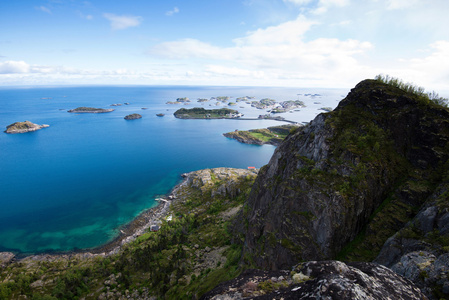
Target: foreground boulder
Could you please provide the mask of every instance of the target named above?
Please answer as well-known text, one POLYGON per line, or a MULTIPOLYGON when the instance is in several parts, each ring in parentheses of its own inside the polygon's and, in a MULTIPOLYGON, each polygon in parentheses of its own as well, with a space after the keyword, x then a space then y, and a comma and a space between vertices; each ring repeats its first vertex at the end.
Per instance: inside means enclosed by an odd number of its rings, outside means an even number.
POLYGON ((383 266, 371 263, 345 263, 338 261, 312 261, 295 266, 292 271, 271 271, 247 270, 233 280, 221 284, 211 291, 205 294, 202 299, 306 299, 415 299, 426 299, 425 295, 409 281, 383 266))

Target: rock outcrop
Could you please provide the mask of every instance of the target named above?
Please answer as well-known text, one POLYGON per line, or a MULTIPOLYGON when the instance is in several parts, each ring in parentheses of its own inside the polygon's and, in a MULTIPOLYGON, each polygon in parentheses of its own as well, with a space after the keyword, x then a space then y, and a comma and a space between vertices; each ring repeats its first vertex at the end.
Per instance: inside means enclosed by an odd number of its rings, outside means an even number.
MULTIPOLYGON (((190 189, 199 191, 202 194, 206 192, 211 193, 208 196, 214 197, 219 195, 221 196, 236 197, 240 192, 240 187, 242 179, 252 180, 257 176, 259 169, 249 169, 223 168, 214 168, 212 169, 205 169, 192 172, 182 175, 187 179, 182 183, 190 188, 190 189), (215 186, 217 182, 221 182, 220 186, 215 186)), ((175 194, 178 198, 181 191, 184 193, 186 192, 182 189, 177 188, 175 194)))
POLYGON ((375 261, 390 268, 394 271, 410 280, 423 290, 430 299, 434 299, 449 298, 449 208, 447 205, 448 189, 445 187, 437 190, 432 196, 433 201, 425 204, 413 220, 408 223, 404 228, 387 240, 375 261))
POLYGON ((0 268, 2 268, 6 266, 14 260, 15 256, 12 252, 0 252, 0 268))
POLYGON ((277 299, 349 299, 425 299, 424 294, 410 282, 387 268, 373 263, 345 263, 338 261, 312 261, 295 266, 292 271, 276 271, 246 270, 238 277, 233 280, 221 284, 203 296, 202 299, 277 299))
MULTIPOLYGON (((244 231, 245 243, 243 257, 246 264, 272 270, 285 269, 301 261, 332 259, 365 228, 370 221, 396 194, 402 194, 401 198, 410 208, 403 219, 386 217, 399 229, 415 215, 413 207, 420 207, 430 195, 429 189, 416 187, 435 185, 443 180, 441 173, 449 156, 449 111, 415 95, 376 80, 365 80, 358 84, 338 106, 333 112, 318 115, 309 125, 290 134, 276 150, 268 165, 261 169, 247 203, 247 210, 241 214, 245 221, 240 224, 240 230, 244 231)), ((380 247, 386 240, 382 240, 372 247, 380 247)))
POLYGON ((5 131, 4 132, 11 134, 19 133, 23 133, 35 131, 39 130, 43 128, 49 127, 50 126, 45 124, 41 125, 35 124, 29 121, 25 121, 23 122, 16 122, 7 126, 5 131))

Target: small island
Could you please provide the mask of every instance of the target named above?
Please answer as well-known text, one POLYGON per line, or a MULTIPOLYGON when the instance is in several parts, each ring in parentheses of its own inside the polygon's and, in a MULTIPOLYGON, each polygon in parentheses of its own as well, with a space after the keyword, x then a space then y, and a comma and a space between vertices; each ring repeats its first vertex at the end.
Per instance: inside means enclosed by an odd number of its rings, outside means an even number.
POLYGON ((162 113, 158 113, 159 114, 155 114, 157 115, 155 116, 162 117, 166 115, 162 113))
POLYGON ((135 113, 133 114, 131 114, 124 117, 125 120, 132 120, 141 119, 142 117, 142 115, 135 113))
POLYGON ((243 131, 237 130, 233 132, 224 133, 223 136, 234 139, 242 143, 251 144, 261 145, 265 144, 269 144, 277 146, 285 139, 290 132, 298 128, 298 125, 282 125, 280 126, 275 126, 269 127, 265 129, 255 129, 247 131, 243 131))
POLYGON ((189 109, 181 108, 174 113, 174 117, 182 119, 225 119, 238 118, 244 116, 236 110, 231 109, 227 108, 215 109, 207 110, 203 108, 195 108, 189 109))
POLYGON ((79 108, 69 110, 68 112, 73 113, 105 113, 114 111, 114 109, 104 109, 100 108, 84 107, 77 107, 79 108))
POLYGON ((40 125, 33 123, 29 121, 26 121, 22 122, 16 122, 7 126, 6 128, 7 128, 4 132, 9 134, 22 133, 30 132, 39 130, 43 128, 49 127, 50 126, 45 124, 41 125, 40 125))

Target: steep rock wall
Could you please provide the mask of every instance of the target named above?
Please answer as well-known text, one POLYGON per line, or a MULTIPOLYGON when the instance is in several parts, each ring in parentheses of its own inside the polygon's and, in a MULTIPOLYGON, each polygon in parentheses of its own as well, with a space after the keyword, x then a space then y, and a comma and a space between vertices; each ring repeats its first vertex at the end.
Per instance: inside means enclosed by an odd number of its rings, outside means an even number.
MULTIPOLYGON (((307 126, 291 133, 276 150, 268 165, 261 169, 243 213, 245 222, 240 225, 245 234, 244 260, 246 264, 273 270, 287 268, 300 261, 334 258, 336 254, 364 228, 377 208, 408 179, 419 180, 426 179, 448 159, 449 111, 425 102, 417 96, 374 80, 365 80, 358 84, 339 105, 334 112, 319 115, 307 126)), ((415 205, 421 205, 429 194, 424 193, 417 196, 415 205)))

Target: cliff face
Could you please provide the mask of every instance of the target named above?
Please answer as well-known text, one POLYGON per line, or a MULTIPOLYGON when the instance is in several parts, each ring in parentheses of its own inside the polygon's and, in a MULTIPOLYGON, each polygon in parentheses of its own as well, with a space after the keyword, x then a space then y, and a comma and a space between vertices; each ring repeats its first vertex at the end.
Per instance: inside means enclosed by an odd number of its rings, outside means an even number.
MULTIPOLYGON (((404 212, 401 218, 391 213, 387 218, 399 229, 416 214, 417 210, 431 194, 431 188, 443 180, 441 171, 449 156, 449 112, 415 95, 374 80, 364 80, 355 87, 333 112, 319 115, 309 125, 290 134, 276 150, 268 165, 262 168, 250 195, 244 212, 245 224, 240 225, 245 234, 244 259, 247 264, 271 270, 287 268, 302 260, 317 260, 333 258, 366 227, 376 214, 394 198, 404 212)), ((384 241, 376 241, 379 250, 384 241)))

